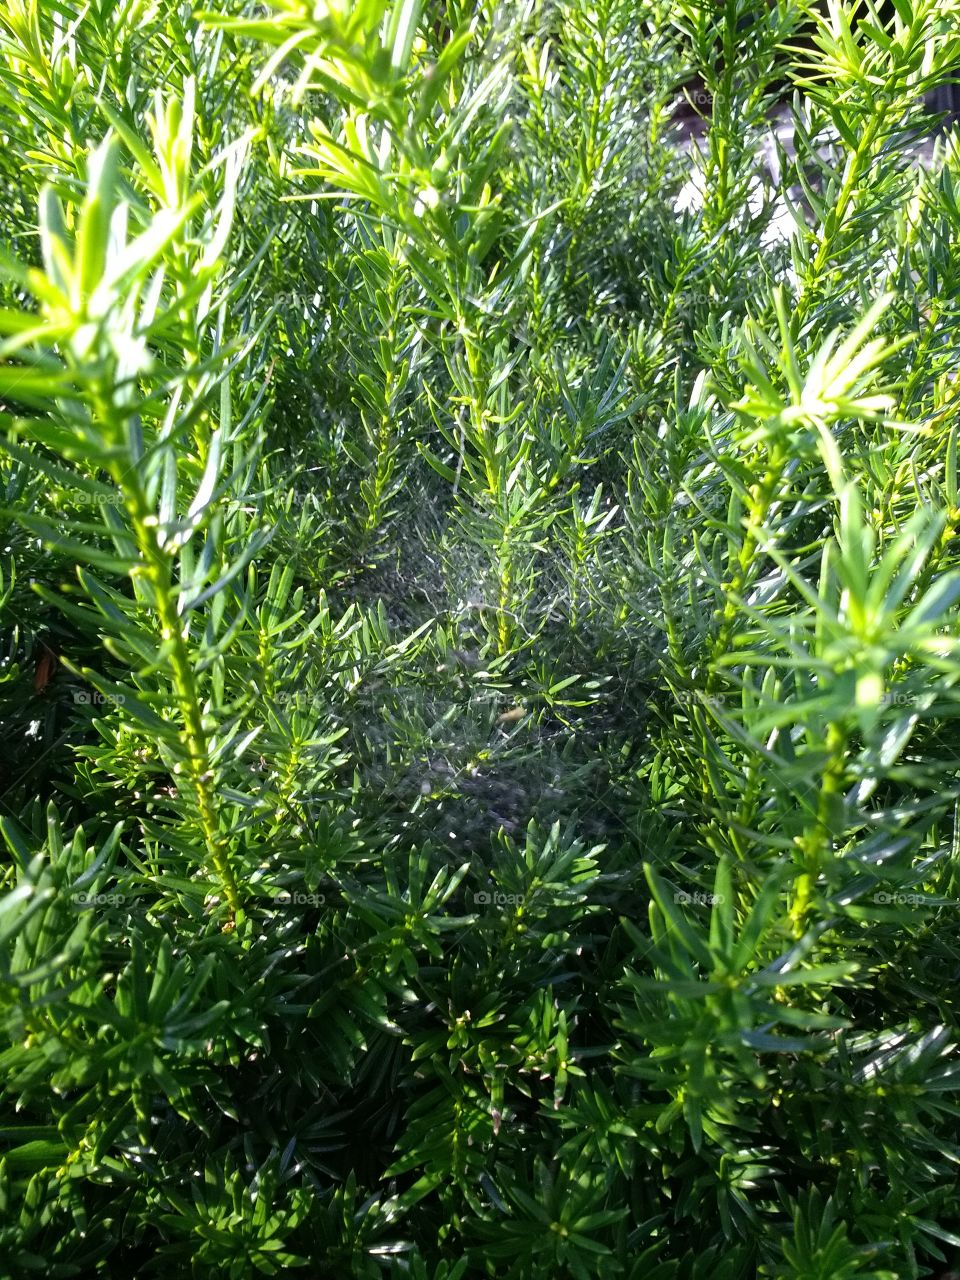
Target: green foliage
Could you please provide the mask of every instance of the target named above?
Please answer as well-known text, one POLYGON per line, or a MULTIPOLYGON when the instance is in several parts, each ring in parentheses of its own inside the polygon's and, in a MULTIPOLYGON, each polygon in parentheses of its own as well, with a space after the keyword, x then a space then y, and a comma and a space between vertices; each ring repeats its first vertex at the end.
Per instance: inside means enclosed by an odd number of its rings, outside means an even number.
POLYGON ((947 131, 918 159, 922 95, 960 62, 960 6, 938 0, 816 5, 598 0, 215 4, 205 11, 168 0, 10 0, 0 19, 0 787, 0 1278, 152 1275, 674 1280, 948 1275, 960 1249, 958 1011, 960 572, 957 462, 960 134, 947 131), (676 104, 694 86, 699 141, 683 137, 676 104), (785 81, 794 97, 769 129, 785 81))

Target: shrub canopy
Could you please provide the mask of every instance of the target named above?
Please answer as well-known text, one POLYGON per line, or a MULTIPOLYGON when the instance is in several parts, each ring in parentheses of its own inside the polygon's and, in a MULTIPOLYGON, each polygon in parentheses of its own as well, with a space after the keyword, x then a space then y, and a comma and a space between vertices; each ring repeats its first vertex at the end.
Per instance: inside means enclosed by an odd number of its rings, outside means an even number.
POLYGON ((0 18, 0 601, 3 609, 0 862, 0 1275, 94 1278, 141 1275, 687 1280, 884 1278, 940 1275, 960 1245, 958 1106, 958 493, 960 132, 932 138, 923 95, 960 63, 957 0, 894 0, 893 6, 702 0, 215 1, 207 11, 173 0, 9 0, 0 18))

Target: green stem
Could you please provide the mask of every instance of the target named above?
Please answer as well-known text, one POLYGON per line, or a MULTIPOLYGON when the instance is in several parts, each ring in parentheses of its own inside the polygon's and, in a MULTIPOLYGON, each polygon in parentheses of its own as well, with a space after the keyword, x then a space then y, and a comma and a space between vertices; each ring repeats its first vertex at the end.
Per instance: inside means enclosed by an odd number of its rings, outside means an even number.
POLYGON ((804 277, 803 286, 795 308, 795 316, 802 318, 819 295, 840 234, 846 223, 854 205, 863 173, 869 162, 874 144, 886 118, 886 113, 878 110, 869 116, 856 150, 848 155, 843 181, 833 207, 827 215, 818 249, 804 277))
POLYGON ((172 581, 171 560, 158 541, 157 518, 148 505, 146 496, 135 472, 117 463, 113 468, 117 488, 126 489, 130 517, 142 563, 141 573, 149 585, 160 628, 162 642, 169 647, 169 659, 174 688, 183 726, 183 736, 187 753, 186 772, 196 805, 207 855, 220 882, 232 919, 240 909, 239 891, 225 841, 220 833, 212 767, 194 670, 184 636, 184 623, 177 610, 175 589, 172 581))
POLYGON ((754 563, 760 535, 775 499, 787 458, 786 447, 781 444, 771 448, 767 469, 760 481, 751 486, 749 511, 745 530, 736 561, 733 576, 726 586, 724 604, 718 615, 720 628, 713 645, 711 655, 711 668, 708 674, 705 691, 709 695, 715 692, 720 680, 717 661, 729 651, 740 609, 740 603, 754 563))
POLYGON ((832 853, 834 838, 842 805, 847 739, 845 730, 838 722, 832 722, 828 727, 826 741, 827 763, 821 780, 820 793, 815 820, 812 828, 801 840, 803 869, 797 880, 790 915, 796 937, 800 937, 804 932, 814 890, 828 856, 832 853))

